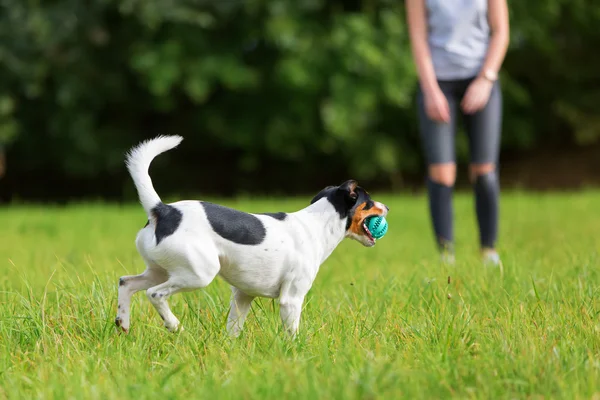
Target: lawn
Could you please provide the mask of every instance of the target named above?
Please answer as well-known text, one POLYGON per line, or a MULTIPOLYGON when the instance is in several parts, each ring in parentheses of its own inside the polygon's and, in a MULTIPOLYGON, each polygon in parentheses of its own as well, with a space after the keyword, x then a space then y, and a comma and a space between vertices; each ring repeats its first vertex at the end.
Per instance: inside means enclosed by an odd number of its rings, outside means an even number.
MULTIPOLYGON (((388 235, 370 249, 346 240, 323 265, 306 302, 298 338, 291 342, 281 333, 277 301, 265 299, 255 301, 241 337, 230 340, 224 332, 230 289, 220 278, 205 290, 175 295, 169 302, 185 328, 185 332, 169 334, 142 291, 133 297, 131 333, 118 335, 114 328, 118 277, 144 270, 134 246, 135 232, 147 222, 142 208, 134 204, 126 206, 87 204, 52 209, 36 206, 11 206, 0 211, 0 399, 190 399, 324 399, 469 398, 492 399, 537 398, 588 399, 600 395, 600 191, 564 194, 504 193, 501 200, 501 247, 504 269, 482 267, 477 256, 477 238, 471 193, 456 195, 457 264, 451 268, 439 264, 434 251, 424 196, 373 196, 390 206, 388 235)), ((237 200, 226 203, 247 211, 292 211, 307 204, 311 197, 292 199, 237 200)))

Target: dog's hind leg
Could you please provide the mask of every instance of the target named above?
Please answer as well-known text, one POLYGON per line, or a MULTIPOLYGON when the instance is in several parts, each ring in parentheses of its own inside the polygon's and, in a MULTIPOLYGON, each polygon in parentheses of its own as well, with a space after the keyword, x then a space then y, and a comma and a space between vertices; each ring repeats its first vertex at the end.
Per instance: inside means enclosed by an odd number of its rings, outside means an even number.
POLYGON ((197 269, 190 266, 183 266, 175 269, 171 269, 169 278, 166 282, 150 288, 147 291, 148 298, 164 321, 166 328, 172 332, 178 331, 180 322, 172 312, 167 302, 168 297, 176 293, 204 288, 212 282, 218 273, 220 268, 218 258, 215 257, 215 261, 212 263, 205 262, 201 264, 202 268, 197 269))
POLYGON ((232 294, 227 324, 227 330, 231 337, 235 337, 239 336, 250 308, 254 297, 247 295, 235 287, 231 286, 232 294))
POLYGON ((115 325, 123 330, 123 331, 128 332, 130 325, 130 306, 132 295, 139 291, 144 290, 166 281, 168 277, 165 270, 157 266, 149 266, 142 274, 133 276, 124 276, 119 279, 118 298, 118 305, 117 316, 115 320, 115 325))

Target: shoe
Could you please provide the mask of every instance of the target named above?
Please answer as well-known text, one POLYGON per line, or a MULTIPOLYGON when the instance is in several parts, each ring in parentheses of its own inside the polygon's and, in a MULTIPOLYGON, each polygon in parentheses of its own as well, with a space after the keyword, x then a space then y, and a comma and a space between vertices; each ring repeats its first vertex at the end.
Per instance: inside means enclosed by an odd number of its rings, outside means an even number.
POLYGON ((440 253, 440 257, 442 264, 450 265, 454 265, 455 263, 454 246, 452 242, 446 241, 440 238, 438 244, 440 253))
POLYGON ((453 253, 446 252, 442 252, 440 256, 442 264, 448 265, 452 265, 452 267, 455 263, 455 257, 453 253))
POLYGON ((483 250, 482 251, 482 256, 484 265, 488 266, 497 267, 501 267, 502 263, 499 255, 497 251, 493 249, 485 249, 483 250))

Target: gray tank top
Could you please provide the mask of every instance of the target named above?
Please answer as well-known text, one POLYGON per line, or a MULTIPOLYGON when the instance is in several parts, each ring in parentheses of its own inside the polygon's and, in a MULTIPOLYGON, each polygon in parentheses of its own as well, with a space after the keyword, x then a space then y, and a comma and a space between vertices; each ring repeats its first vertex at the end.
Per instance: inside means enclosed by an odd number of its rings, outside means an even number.
POLYGON ((490 32, 487 13, 487 0, 426 0, 428 31, 428 41, 436 77, 440 80, 448 80, 469 78, 478 74, 483 63, 487 52, 490 32))

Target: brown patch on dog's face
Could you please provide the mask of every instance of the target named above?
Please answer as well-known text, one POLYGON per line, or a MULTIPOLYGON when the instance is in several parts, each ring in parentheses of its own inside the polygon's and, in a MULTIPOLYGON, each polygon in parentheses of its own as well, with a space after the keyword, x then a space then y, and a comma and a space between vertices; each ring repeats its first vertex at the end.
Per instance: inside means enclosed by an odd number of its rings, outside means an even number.
POLYGON ((347 231, 347 236, 362 243, 365 246, 370 247, 374 245, 376 241, 366 227, 366 218, 373 216, 381 216, 385 217, 387 215, 389 208, 385 205, 379 202, 373 201, 367 191, 359 187, 356 188, 357 196, 357 201, 354 207, 350 210, 347 231))
POLYGON ((348 230, 353 233, 357 235, 363 234, 363 222, 367 217, 375 215, 382 215, 382 213, 375 214, 373 209, 364 209, 367 207, 367 203, 363 203, 356 208, 353 216, 352 217, 350 226, 348 230))

